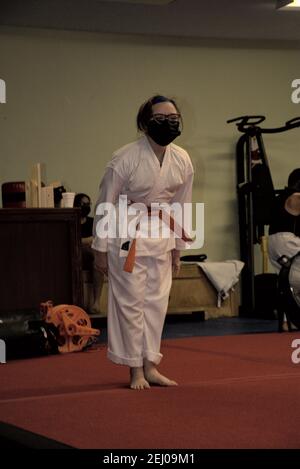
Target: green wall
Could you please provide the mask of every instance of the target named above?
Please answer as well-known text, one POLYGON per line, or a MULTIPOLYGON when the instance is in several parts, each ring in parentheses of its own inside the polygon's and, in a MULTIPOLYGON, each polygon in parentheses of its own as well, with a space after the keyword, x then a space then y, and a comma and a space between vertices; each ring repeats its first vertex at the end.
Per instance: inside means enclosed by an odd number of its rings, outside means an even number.
MULTIPOLYGON (((46 163, 46 182, 61 181, 68 190, 89 193, 95 203, 99 183, 106 163, 115 149, 137 138, 135 119, 139 104, 156 92, 174 97, 180 105, 184 120, 184 133, 175 141, 189 152, 195 167, 194 201, 205 202, 205 244, 201 251, 207 253, 211 261, 239 258, 235 176, 235 144, 240 134, 233 125, 226 124, 226 119, 245 114, 263 114, 267 116, 266 126, 280 126, 287 120, 300 114, 300 106, 291 102, 291 81, 300 77, 299 50, 291 47, 264 43, 238 43, 155 37, 112 35, 28 29, 0 28, 0 78, 5 80, 7 88, 7 103, 0 105, 0 182, 26 179, 31 165, 36 162, 46 163)), ((276 188, 285 184, 288 173, 295 167, 300 167, 299 151, 300 129, 266 137, 265 142, 276 188)))

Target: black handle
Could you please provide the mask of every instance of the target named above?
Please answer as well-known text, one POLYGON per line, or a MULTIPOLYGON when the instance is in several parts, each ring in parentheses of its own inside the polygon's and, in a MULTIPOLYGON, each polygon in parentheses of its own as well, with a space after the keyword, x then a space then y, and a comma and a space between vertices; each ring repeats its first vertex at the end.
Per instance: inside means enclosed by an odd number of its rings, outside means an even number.
POLYGON ((297 124, 299 123, 299 127, 300 125, 300 117, 296 117, 292 119, 290 119, 290 120, 286 122, 286 126, 288 126, 292 125, 297 124))
POLYGON ((204 262, 207 258, 208 257, 204 254, 200 254, 196 255, 188 255, 182 256, 181 255, 180 260, 188 262, 204 262))
POLYGON ((245 126, 251 126, 256 125, 262 122, 266 119, 266 117, 261 115, 254 115, 250 116, 246 115, 247 116, 241 116, 227 120, 227 123, 232 123, 237 122, 237 125, 239 129, 245 126))

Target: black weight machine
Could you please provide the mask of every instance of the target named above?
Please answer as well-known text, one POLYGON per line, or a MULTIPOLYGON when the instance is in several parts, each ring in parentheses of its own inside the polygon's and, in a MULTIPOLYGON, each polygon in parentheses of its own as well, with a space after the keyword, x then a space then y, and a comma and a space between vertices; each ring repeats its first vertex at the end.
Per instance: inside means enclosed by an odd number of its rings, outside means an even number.
MULTIPOLYGON (((258 125, 265 121, 265 116, 254 115, 252 116, 241 116, 228 120, 227 123, 235 123, 239 132, 243 134, 239 139, 236 146, 236 165, 240 252, 241 259, 245 264, 241 274, 241 304, 240 315, 246 317, 254 317, 275 318, 274 311, 285 307, 285 302, 290 292, 293 296, 292 291, 280 296, 284 301, 278 301, 278 286, 287 287, 286 281, 291 264, 283 266, 279 276, 279 284, 277 274, 267 273, 268 258, 265 229, 270 223, 276 194, 281 192, 274 189, 271 173, 264 145, 262 134, 281 133, 295 128, 300 127, 300 116, 286 122, 284 126, 277 128, 262 128, 258 125), (258 242, 261 246, 263 261, 263 273, 255 276, 254 257, 254 246, 258 242)), ((291 299, 289 306, 293 303, 295 307, 296 300, 291 299)), ((278 315, 280 320, 281 315, 279 311, 278 315)), ((300 308, 300 302, 296 307, 300 308)))

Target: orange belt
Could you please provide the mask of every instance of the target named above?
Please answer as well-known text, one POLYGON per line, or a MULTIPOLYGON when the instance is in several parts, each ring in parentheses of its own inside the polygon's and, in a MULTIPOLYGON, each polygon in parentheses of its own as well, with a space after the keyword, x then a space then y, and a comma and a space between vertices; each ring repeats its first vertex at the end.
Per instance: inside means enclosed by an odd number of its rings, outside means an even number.
MULTIPOLYGON (((124 264, 123 269, 125 271, 129 273, 132 273, 135 261, 136 251, 136 238, 134 238, 130 246, 129 251, 124 264)), ((174 232, 178 231, 178 225, 170 214, 168 214, 168 225, 172 232, 174 232)), ((189 237, 186 234, 183 228, 179 227, 181 232, 180 235, 180 239, 181 239, 185 242, 192 242, 193 240, 189 237)), ((163 219, 163 213, 162 209, 158 209, 159 211, 159 217, 162 221, 163 219)), ((148 207, 148 216, 151 216, 151 209, 152 208, 148 207)), ((138 222, 137 229, 138 231, 139 224, 138 222)))

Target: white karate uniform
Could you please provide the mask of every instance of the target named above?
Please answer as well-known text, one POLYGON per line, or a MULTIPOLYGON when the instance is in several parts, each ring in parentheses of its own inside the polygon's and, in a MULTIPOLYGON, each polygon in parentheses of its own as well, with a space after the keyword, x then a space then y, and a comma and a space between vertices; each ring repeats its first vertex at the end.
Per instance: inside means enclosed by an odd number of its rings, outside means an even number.
MULTIPOLYGON (((99 238, 95 225, 92 247, 96 250, 108 253, 108 279, 109 283, 108 300, 108 356, 113 362, 134 367, 142 367, 144 357, 158 365, 162 357, 160 350, 161 336, 167 308, 172 279, 171 250, 175 248, 179 250, 188 247, 184 241, 173 236, 167 238, 159 237, 147 238, 142 235, 148 228, 149 216, 146 214, 139 219, 140 225, 136 245, 136 255, 133 273, 123 271, 125 250, 120 249, 126 237, 121 226, 118 238, 99 238)), ((96 206, 107 201, 116 205, 117 213, 119 196, 127 196, 128 200, 135 203, 142 203, 148 207, 155 203, 170 203, 177 202, 182 205, 192 201, 193 166, 186 151, 172 143, 166 147, 162 167, 145 135, 137 141, 123 147, 116 152, 106 168, 105 173, 100 185, 100 192, 96 206)))

